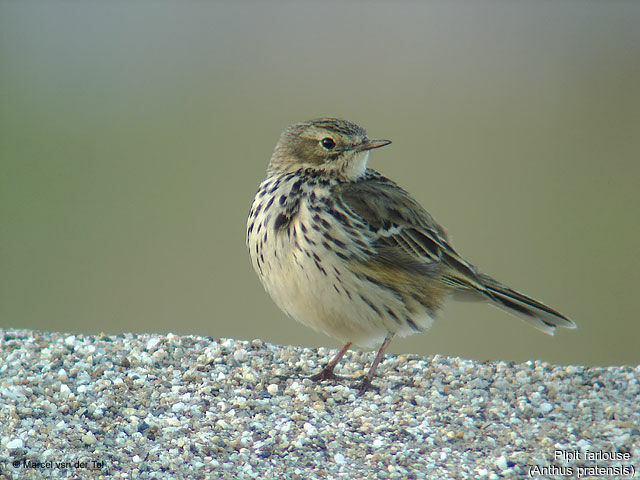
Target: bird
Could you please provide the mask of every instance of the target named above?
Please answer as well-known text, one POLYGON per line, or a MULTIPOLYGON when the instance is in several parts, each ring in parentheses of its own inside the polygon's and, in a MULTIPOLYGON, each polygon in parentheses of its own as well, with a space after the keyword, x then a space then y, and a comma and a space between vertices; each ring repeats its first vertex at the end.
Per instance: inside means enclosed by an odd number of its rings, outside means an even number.
POLYGON ((268 165, 266 177, 257 190, 247 220, 246 243, 253 267, 265 289, 282 311, 299 322, 342 342, 344 346, 312 379, 318 381, 340 378, 333 371, 352 344, 364 348, 378 348, 377 354, 359 386, 359 394, 375 388, 371 382, 392 338, 419 333, 429 328, 448 298, 484 300, 521 318, 542 332, 553 335, 556 327, 576 328, 576 324, 564 315, 548 306, 495 280, 461 257, 453 247, 446 232, 412 196, 394 182, 368 166, 370 151, 391 144, 390 140, 370 139, 364 129, 355 123, 337 118, 321 118, 290 125, 281 134, 268 165))

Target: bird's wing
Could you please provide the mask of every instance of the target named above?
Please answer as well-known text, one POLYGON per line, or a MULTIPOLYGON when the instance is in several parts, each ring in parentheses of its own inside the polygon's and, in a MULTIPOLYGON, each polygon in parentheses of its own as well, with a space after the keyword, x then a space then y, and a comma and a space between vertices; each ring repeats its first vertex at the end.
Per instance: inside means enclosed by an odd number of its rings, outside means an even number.
POLYGON ((472 265, 461 258, 449 243, 446 233, 424 209, 403 190, 390 180, 370 170, 365 178, 359 182, 345 183, 336 187, 335 197, 339 205, 369 228, 374 254, 358 260, 352 267, 355 271, 364 272, 368 278, 382 278, 384 284, 390 288, 396 287, 429 308, 436 310, 445 290, 453 290, 458 298, 486 298, 499 307, 514 313, 544 332, 553 334, 555 326, 574 328, 575 324, 562 314, 542 303, 505 286, 479 271, 472 265))
POLYGON ((360 181, 341 184, 336 187, 333 197, 347 213, 360 219, 369 229, 372 239, 371 245, 376 253, 367 259, 368 263, 384 268, 393 267, 408 274, 427 275, 453 288, 465 288, 482 289, 478 275, 474 267, 459 256, 450 244, 443 228, 406 192, 390 180, 370 170, 367 177, 360 181))

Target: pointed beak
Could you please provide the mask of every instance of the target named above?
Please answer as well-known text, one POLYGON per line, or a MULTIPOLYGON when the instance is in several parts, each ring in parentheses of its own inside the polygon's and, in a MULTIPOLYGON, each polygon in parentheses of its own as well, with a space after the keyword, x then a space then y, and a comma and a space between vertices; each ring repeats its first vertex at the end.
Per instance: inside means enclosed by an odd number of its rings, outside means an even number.
POLYGON ((392 142, 389 140, 381 140, 369 139, 365 138, 361 144, 354 147, 354 150, 359 151, 363 151, 377 148, 385 146, 390 144, 392 142))

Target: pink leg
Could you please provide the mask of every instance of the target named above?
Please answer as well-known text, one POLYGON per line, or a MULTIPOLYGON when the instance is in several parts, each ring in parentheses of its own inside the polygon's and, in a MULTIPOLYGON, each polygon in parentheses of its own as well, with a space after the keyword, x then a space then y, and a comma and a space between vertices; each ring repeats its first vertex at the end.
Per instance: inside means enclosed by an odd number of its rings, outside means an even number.
POLYGON ((381 361, 385 351, 393 337, 393 334, 390 333, 385 339, 380 348, 369 370, 361 382, 359 390, 359 394, 363 394, 369 389, 373 388, 371 382, 374 375, 378 366, 381 361))
POLYGON ((309 378, 314 381, 319 381, 332 379, 336 379, 339 377, 332 373, 337 364, 345 354, 349 347, 351 346, 352 342, 349 342, 342 348, 328 364, 324 367, 322 371, 315 375, 309 378))

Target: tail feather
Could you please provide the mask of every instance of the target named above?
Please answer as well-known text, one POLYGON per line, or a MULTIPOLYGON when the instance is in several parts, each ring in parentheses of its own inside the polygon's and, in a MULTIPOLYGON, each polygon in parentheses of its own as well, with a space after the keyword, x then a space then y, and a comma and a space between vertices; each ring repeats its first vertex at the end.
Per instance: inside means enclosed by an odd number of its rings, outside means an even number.
POLYGON ((478 298, 487 298, 497 307, 516 315, 536 328, 548 334, 553 335, 556 327, 576 328, 576 324, 561 313, 538 301, 503 285, 485 274, 476 274, 480 282, 472 284, 462 290, 457 291, 457 296, 469 298, 470 294, 478 298), (470 292, 469 287, 473 288, 470 292))

